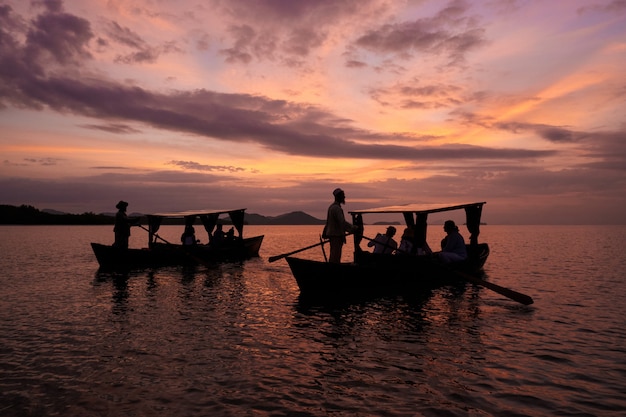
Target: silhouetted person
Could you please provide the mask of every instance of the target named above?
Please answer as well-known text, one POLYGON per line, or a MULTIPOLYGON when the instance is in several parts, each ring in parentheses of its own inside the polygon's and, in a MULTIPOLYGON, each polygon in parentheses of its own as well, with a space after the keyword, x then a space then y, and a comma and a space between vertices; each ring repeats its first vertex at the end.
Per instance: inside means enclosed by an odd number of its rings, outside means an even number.
POLYGON ((329 239, 330 243, 330 253, 329 262, 336 263, 341 263, 342 247, 346 242, 346 233, 350 233, 354 231, 355 227, 346 221, 341 204, 345 204, 345 195, 344 191, 338 188, 333 191, 334 201, 328 208, 326 224, 324 230, 323 237, 329 239))
POLYGON ((396 228, 390 225, 387 229, 385 234, 378 233, 373 240, 368 242, 368 247, 374 246, 373 253, 378 254, 392 254, 397 248, 397 242, 393 238, 396 233, 396 228))
POLYGON ((128 203, 124 201, 119 201, 116 206, 118 210, 115 217, 115 223, 114 227, 115 241, 113 246, 123 249, 127 249, 130 233, 131 226, 138 223, 138 218, 128 218, 126 211, 128 203))
POLYGON ((186 226, 184 231, 182 235, 181 236, 181 241, 183 245, 195 245, 196 243, 196 239, 194 226, 189 225, 187 226, 186 226))
POLYGON ((442 240, 441 245, 442 249, 439 253, 439 259, 445 263, 458 262, 467 259, 467 251, 464 239, 460 233, 458 228, 452 220, 447 220, 444 224, 444 230, 448 235, 442 240))
POLYGON ((414 232, 412 228, 408 227, 404 229, 397 252, 397 254, 408 255, 413 254, 414 236, 414 232))
POLYGON ((219 245, 224 242, 226 235, 223 231, 223 227, 222 224, 217 224, 211 240, 211 244, 218 245, 219 245))
POLYGON ((423 242, 422 246, 415 243, 415 233, 413 229, 409 227, 405 228, 405 229, 401 238, 400 244, 395 254, 410 255, 429 255, 433 253, 429 246, 427 242, 423 242))

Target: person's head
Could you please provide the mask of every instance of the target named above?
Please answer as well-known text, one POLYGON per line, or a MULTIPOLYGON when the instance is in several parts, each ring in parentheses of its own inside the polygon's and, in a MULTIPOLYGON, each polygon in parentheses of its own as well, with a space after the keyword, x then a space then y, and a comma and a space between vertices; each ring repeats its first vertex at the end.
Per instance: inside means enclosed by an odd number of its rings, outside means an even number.
POLYGON ((412 228, 407 228, 409 227, 405 228, 403 233, 402 238, 407 239, 411 239, 414 237, 414 233, 412 228))
POLYGON ((389 226, 387 229, 386 234, 387 236, 392 237, 396 234, 396 228, 392 226, 389 226))
POLYGON ((446 220, 444 224, 444 231, 448 233, 455 232, 459 231, 458 230, 458 228, 453 220, 446 220))
POLYGON ((337 188, 333 191, 333 195, 334 197, 336 202, 341 203, 345 203, 345 193, 341 188, 337 188))
POLYGON ((124 201, 119 201, 116 206, 117 209, 122 211, 126 211, 127 205, 128 207, 128 203, 124 201))

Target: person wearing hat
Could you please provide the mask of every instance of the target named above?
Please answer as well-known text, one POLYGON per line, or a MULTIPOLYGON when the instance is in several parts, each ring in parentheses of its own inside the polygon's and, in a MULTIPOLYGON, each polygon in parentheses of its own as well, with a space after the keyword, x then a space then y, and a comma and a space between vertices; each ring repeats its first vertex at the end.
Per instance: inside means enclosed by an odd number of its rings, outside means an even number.
POLYGON ((330 251, 329 262, 336 263, 341 263, 342 248, 346 241, 346 233, 353 233, 356 227, 346 221, 341 204, 345 204, 345 193, 341 188, 337 188, 333 191, 334 201, 328 208, 326 224, 324 228, 323 237, 329 239, 330 243, 330 251))
POLYGON ((390 225, 387 229, 385 234, 378 233, 374 239, 368 243, 368 247, 374 246, 373 253, 378 254, 392 254, 397 248, 397 242, 393 238, 396 233, 396 228, 390 225))
POLYGON ((439 253, 439 259, 445 263, 459 262, 467 259, 467 251, 464 239, 460 233, 458 228, 452 219, 444 222, 444 230, 448 235, 442 240, 441 245, 442 249, 439 253))
POLYGON ((124 201, 119 201, 116 206, 118 210, 115 217, 114 233, 115 237, 115 241, 113 246, 123 249, 127 249, 130 234, 131 225, 137 224, 138 220, 137 218, 128 218, 126 212, 127 206, 128 208, 128 203, 124 201))

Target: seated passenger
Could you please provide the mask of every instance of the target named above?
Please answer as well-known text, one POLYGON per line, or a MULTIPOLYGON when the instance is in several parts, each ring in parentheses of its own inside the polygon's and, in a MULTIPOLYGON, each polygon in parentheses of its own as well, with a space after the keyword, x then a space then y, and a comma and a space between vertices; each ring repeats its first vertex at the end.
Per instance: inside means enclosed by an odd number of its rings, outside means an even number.
POLYGON ((395 254, 416 255, 420 256, 432 254, 432 251, 425 240, 422 245, 414 244, 415 240, 414 235, 414 230, 411 228, 406 228, 403 233, 400 244, 395 254), (415 245, 415 252, 412 251, 415 245))
POLYGON ((222 224, 217 224, 216 229, 212 235, 211 244, 218 245, 224 242, 226 235, 223 231, 223 227, 222 224))
POLYGON ((184 231, 182 235, 181 236, 181 241, 183 245, 195 245, 196 243, 195 230, 193 226, 189 225, 190 226, 186 226, 184 231))
POLYGON ((467 259, 467 251, 464 240, 453 220, 447 220, 444 224, 444 230, 448 235, 441 241, 442 250, 438 255, 439 259, 445 263, 459 262, 467 259))
POLYGON ((397 254, 408 255, 412 254, 414 234, 413 229, 409 228, 405 228, 397 251, 396 252, 397 254))
POLYGON ((384 235, 378 233, 374 239, 368 243, 368 247, 374 246, 374 250, 373 253, 378 254, 390 254, 394 252, 397 248, 397 242, 392 238, 396 233, 396 228, 390 225, 384 235))

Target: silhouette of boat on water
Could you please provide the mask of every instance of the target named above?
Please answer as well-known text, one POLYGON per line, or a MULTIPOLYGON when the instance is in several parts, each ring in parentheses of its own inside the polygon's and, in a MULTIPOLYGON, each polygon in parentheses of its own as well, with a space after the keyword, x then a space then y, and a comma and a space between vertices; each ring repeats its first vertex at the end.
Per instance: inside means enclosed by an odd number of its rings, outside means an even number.
POLYGON ((124 249, 109 245, 92 242, 91 246, 101 269, 112 269, 180 265, 209 264, 221 262, 240 261, 259 256, 259 252, 264 236, 243 237, 244 219, 245 209, 233 210, 201 210, 178 212, 147 214, 148 228, 141 225, 138 226, 148 232, 148 246, 143 248, 132 248, 124 249), (157 234, 164 219, 184 219, 185 227, 194 225, 198 217, 209 237, 208 244, 201 244, 194 240, 193 244, 182 244, 169 242, 157 234), (233 228, 232 233, 216 233, 219 217, 224 214, 228 214, 232 223, 233 228))
MULTIPOLYGON (((448 206, 409 205, 350 211, 352 222, 359 230, 353 234, 355 252, 353 262, 333 263, 288 256, 301 250, 274 257, 275 260, 285 257, 302 295, 323 296, 368 293, 376 294, 423 291, 443 286, 475 280, 479 284, 485 282, 478 278, 490 253, 489 244, 477 242, 480 231, 482 209, 485 202, 448 206), (427 220, 429 214, 449 211, 460 210, 465 212, 467 230, 471 233, 467 245, 468 258, 464 261, 447 264, 438 261, 436 254, 419 253, 415 248, 421 248, 426 241, 427 233, 427 220), (362 249, 360 245, 364 240, 372 241, 363 234, 364 229, 363 216, 372 214, 402 214, 406 227, 413 230, 412 253, 376 254, 362 249)), ((327 241, 322 241, 319 245, 323 246, 327 241)))

